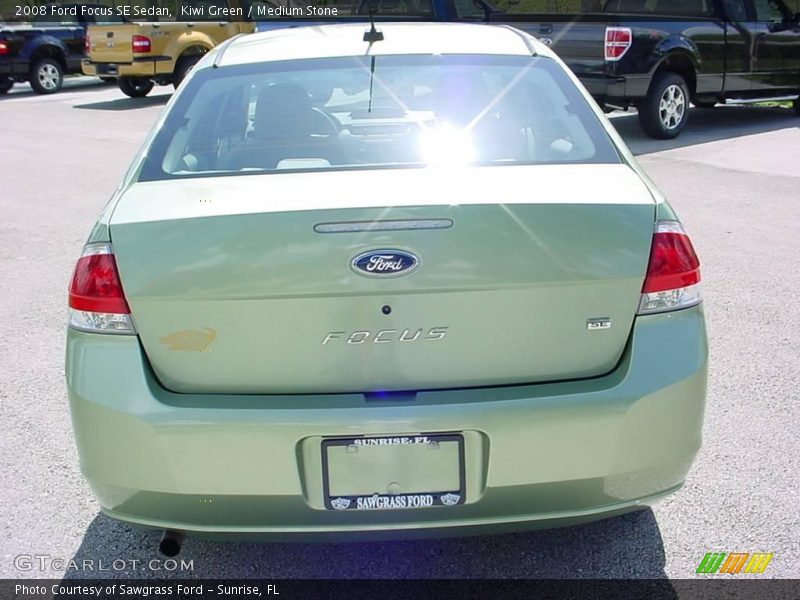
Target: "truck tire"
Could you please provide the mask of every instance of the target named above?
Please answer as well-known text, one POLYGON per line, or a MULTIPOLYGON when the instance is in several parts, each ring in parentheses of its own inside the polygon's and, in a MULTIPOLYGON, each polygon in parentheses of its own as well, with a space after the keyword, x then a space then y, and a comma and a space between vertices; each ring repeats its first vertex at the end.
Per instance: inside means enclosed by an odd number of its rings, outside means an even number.
POLYGON ((4 94, 8 92, 12 87, 15 81, 10 77, 0 77, 0 94, 4 94))
POLYGON ((671 139, 677 137, 687 124, 689 112, 689 90, 684 78, 674 72, 661 72, 655 76, 646 97, 639 107, 639 119, 641 127, 646 134, 657 139, 671 139))
POLYGON ((60 90, 63 84, 63 70, 59 62, 51 58, 42 58, 34 63, 29 74, 29 82, 34 91, 38 94, 51 94, 60 90))
POLYGON ((186 56, 182 57, 177 61, 173 77, 173 85, 176 90, 188 74, 195 65, 202 57, 202 55, 193 55, 191 56, 186 56))
POLYGON ((148 79, 139 77, 120 77, 118 84, 121 91, 128 96, 132 98, 136 98, 145 97, 152 89, 154 85, 153 82, 148 79))

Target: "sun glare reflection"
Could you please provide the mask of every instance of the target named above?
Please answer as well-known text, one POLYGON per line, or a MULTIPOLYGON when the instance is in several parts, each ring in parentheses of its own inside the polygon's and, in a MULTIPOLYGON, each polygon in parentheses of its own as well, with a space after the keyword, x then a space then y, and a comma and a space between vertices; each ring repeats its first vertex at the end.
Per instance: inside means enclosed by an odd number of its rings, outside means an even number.
POLYGON ((476 153, 471 131, 458 128, 448 123, 445 123, 439 126, 426 128, 420 136, 420 151, 423 161, 430 166, 461 166, 475 161, 476 153))

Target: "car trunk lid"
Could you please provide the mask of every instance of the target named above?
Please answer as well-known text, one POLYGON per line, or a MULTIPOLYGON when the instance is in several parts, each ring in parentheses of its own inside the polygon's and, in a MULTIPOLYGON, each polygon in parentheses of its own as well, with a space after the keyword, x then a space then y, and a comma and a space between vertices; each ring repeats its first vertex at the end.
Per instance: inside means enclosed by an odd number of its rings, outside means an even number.
POLYGON ((297 393, 364 392, 497 385, 593 377, 612 370, 623 352, 637 307, 653 232, 655 202, 637 175, 626 165, 476 167, 442 174, 439 169, 269 174, 147 182, 133 185, 118 203, 111 221, 111 236, 124 290, 147 358, 163 384, 174 391, 205 393, 297 393), (392 253, 400 251, 418 258, 419 266, 403 275, 384 277, 358 271, 352 261, 368 252, 392 253))

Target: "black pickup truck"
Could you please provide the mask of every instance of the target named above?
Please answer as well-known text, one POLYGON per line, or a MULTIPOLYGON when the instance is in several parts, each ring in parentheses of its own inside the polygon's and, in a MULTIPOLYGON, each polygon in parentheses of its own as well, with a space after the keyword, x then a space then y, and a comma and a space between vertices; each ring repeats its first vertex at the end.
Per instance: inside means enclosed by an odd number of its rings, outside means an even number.
MULTIPOLYGON (((699 107, 712 107, 727 100, 794 99, 795 110, 800 114, 800 18, 800 0, 786 0, 794 5, 791 10, 784 0, 278 0, 291 6, 337 6, 341 22, 364 18, 370 8, 379 20, 485 21, 511 25, 532 34, 551 47, 560 55, 600 104, 609 109, 637 107, 643 131, 656 138, 673 138, 680 134, 688 121, 690 101, 699 107)), ((290 26, 311 25, 338 19, 314 19, 262 18, 257 24, 258 31, 290 26)))
POLYGON ((123 22, 123 18, 110 13, 109 6, 86 4, 48 4, 29 7, 35 14, 32 23, 27 25, 0 25, 0 95, 8 92, 15 82, 29 81, 34 91, 40 94, 55 93, 62 87, 64 73, 81 73, 81 60, 85 57, 85 38, 87 25, 97 23, 123 22))
POLYGON ((610 108, 638 107, 641 126, 648 135, 663 139, 676 137, 687 124, 690 101, 701 108, 734 99, 751 100, 781 98, 794 99, 795 110, 800 114, 800 25, 800 14, 794 13, 783 0, 499 0, 488 13, 488 21, 511 24, 534 35, 557 52, 601 104, 610 108))

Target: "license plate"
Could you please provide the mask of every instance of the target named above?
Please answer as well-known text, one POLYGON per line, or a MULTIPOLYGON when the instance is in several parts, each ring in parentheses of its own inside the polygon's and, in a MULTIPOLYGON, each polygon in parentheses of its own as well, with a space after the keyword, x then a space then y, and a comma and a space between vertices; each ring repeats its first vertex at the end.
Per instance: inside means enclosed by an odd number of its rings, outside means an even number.
POLYGON ((371 436, 322 440, 322 464, 325 508, 332 510, 396 510, 424 508, 435 506, 446 507, 456 506, 465 503, 464 441, 462 434, 419 434, 421 435, 371 436))

